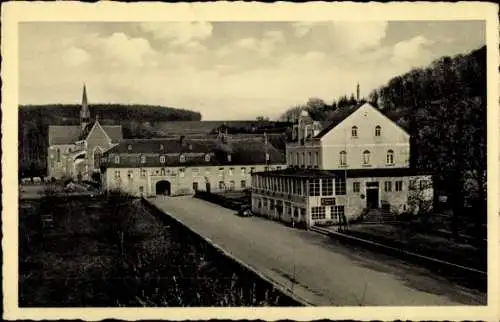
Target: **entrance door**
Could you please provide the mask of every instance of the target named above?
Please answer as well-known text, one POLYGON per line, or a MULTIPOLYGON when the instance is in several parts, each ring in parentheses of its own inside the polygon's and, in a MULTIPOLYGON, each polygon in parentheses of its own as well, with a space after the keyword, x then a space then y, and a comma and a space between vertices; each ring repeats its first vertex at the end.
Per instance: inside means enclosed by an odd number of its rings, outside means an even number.
POLYGON ((194 192, 197 192, 198 190, 198 182, 193 182, 193 188, 194 192))
POLYGON ((169 181, 168 181, 163 180, 156 183, 156 194, 159 195, 170 195, 171 193, 171 185, 169 181))
POLYGON ((379 191, 378 187, 374 188, 367 188, 366 192, 367 196, 366 201, 367 199, 367 208, 370 209, 374 209, 378 208, 379 204, 379 191))

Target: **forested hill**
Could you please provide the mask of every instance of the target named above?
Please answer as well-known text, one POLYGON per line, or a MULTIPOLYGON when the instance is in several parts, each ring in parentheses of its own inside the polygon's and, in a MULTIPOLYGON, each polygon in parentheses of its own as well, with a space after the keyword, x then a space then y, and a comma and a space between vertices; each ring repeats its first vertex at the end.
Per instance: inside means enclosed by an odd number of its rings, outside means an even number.
MULTIPOLYGON (((201 114, 193 111, 160 106, 141 105, 104 104, 89 104, 92 116, 98 115, 100 120, 107 124, 119 124, 123 122, 134 120, 144 122, 183 121, 197 121, 201 120, 201 114)), ((20 105, 20 115, 23 120, 30 120, 46 124, 57 125, 78 124, 81 105, 55 104, 51 105, 20 105)))
POLYGON ((442 57, 426 68, 414 69, 403 75, 391 79, 388 84, 376 90, 370 95, 369 100, 378 104, 380 108, 395 119, 408 130, 411 136, 411 163, 414 167, 432 170, 436 173, 436 188, 451 197, 450 202, 455 214, 453 224, 458 225, 458 216, 468 217, 475 221, 486 222, 486 162, 487 113, 486 46, 465 55, 458 55, 454 57, 442 57), (466 204, 474 208, 463 211, 466 204))

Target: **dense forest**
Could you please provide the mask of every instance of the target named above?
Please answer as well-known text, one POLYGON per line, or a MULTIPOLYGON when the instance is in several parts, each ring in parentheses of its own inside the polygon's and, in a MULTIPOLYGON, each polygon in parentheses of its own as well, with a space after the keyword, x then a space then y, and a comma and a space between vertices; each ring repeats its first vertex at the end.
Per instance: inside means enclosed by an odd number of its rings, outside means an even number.
MULTIPOLYGON (((27 105, 19 107, 19 150, 20 176, 41 175, 46 174, 46 158, 48 142, 48 125, 75 125, 79 124, 80 105, 71 105, 55 104, 53 105, 27 105)), ((201 121, 201 114, 193 111, 160 106, 138 105, 103 104, 91 104, 90 108, 93 116, 98 116, 101 123, 107 125, 122 124, 124 137, 144 137, 149 135, 152 128, 159 123, 169 121, 201 121)))
MULTIPOLYGON (((436 174, 435 181, 436 190, 441 194, 449 196, 450 206, 456 216, 468 216, 477 221, 486 222, 486 137, 487 133, 486 92, 486 46, 465 55, 458 55, 454 57, 443 57, 435 61, 425 68, 416 68, 402 75, 392 78, 386 85, 374 90, 365 101, 369 101, 380 109, 409 132, 411 136, 411 167, 429 170, 436 174)), ((282 115, 283 120, 294 120, 302 108, 308 110, 311 116, 318 120, 327 121, 334 111, 356 103, 356 98, 352 95, 340 97, 330 105, 319 99, 309 99, 306 105, 293 107, 282 115)))

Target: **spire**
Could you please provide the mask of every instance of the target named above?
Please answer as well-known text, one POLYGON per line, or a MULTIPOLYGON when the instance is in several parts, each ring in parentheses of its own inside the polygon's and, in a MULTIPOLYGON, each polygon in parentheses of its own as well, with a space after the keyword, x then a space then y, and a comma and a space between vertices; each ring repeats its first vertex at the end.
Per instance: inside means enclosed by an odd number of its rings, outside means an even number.
POLYGON ((356 101, 359 102, 360 100, 360 86, 358 81, 356 89, 356 101))
POLYGON ((82 128, 85 128, 86 126, 90 121, 90 113, 88 105, 86 89, 86 85, 84 83, 83 88, 82 104, 80 114, 80 119, 82 128))

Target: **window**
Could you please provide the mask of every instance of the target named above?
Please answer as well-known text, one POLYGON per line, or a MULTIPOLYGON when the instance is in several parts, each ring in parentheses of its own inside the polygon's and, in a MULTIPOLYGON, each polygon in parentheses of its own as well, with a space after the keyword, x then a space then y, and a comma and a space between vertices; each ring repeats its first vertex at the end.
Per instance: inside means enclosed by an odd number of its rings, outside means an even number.
POLYGON ((180 168, 179 171, 179 175, 182 179, 185 175, 185 169, 184 168, 180 168))
POLYGON ((353 182, 353 192, 355 193, 359 193, 360 191, 360 182, 353 182))
POLYGON ((115 178, 118 179, 120 178, 120 171, 119 170, 115 170, 115 178))
POLYGON ((301 160, 300 162, 299 154, 297 151, 296 156, 296 160, 295 164, 298 166, 300 166, 301 160))
POLYGON ((230 190, 235 190, 235 182, 236 181, 232 180, 230 182, 230 190))
POLYGON ((312 152, 308 152, 308 165, 312 165, 313 161, 312 163, 312 152))
POLYGON ((391 165, 394 164, 394 154, 393 150, 388 150, 387 155, 387 164, 391 165))
POLYGON ((230 162, 232 161, 232 157, 231 154, 228 154, 227 157, 227 161, 230 162))
POLYGON ((102 160, 102 153, 100 149, 98 148, 96 148, 94 152, 94 168, 96 169, 100 168, 102 160))
POLYGON ((370 163, 370 151, 366 150, 363 153, 363 165, 369 165, 370 163))
POLYGON ((267 198, 263 198, 263 206, 264 208, 268 208, 268 199, 267 198))
POLYGON ((160 163, 163 164, 165 163, 165 156, 160 156, 160 163))
POLYGON ((246 175, 246 168, 244 167, 241 168, 241 173, 243 176, 246 175))
POLYGON ((133 179, 133 171, 132 170, 128 170, 128 174, 127 175, 128 179, 133 179))
POLYGON ((56 158, 57 162, 60 162, 61 156, 61 152, 59 148, 58 148, 56 152, 57 154, 57 160, 56 158))
POLYGON ((144 187, 142 186, 140 186, 139 189, 140 194, 142 195, 144 191, 144 187))
POLYGON ((380 137, 381 135, 381 127, 377 125, 375 128, 375 135, 376 137, 380 137))
POLYGON ((164 145, 162 144, 160 144, 160 150, 163 151, 164 151, 164 145))
POLYGON ((338 195, 345 195, 346 193, 346 179, 343 177, 339 177, 335 179, 335 194, 338 195))
POLYGON ((403 181, 396 181, 395 184, 395 191, 402 191, 403 185, 403 181))
POLYGON ((241 183, 241 188, 245 189, 246 187, 246 181, 245 180, 241 180, 240 185, 241 183))
POLYGON ((384 186, 384 188, 385 192, 389 192, 392 191, 392 182, 390 181, 385 181, 384 186))
POLYGON ((146 177, 146 169, 141 169, 140 174, 141 177, 146 177))
POLYGON ((322 182, 322 195, 325 196, 329 196, 333 195, 333 184, 332 179, 323 179, 322 182))
POLYGON ((255 172, 255 167, 251 167, 250 172, 251 174, 255 172))
POLYGON ((185 155, 181 154, 179 158, 180 163, 184 163, 186 160, 185 155))
POLYGON ((224 182, 225 181, 219 181, 219 188, 220 190, 224 190, 225 185, 224 182))
POLYGON ((319 152, 315 152, 315 165, 318 166, 319 164, 319 152))
POLYGON ((229 175, 232 176, 233 176, 234 170, 234 168, 229 168, 229 175))
POLYGON ((132 145, 129 144, 127 148, 129 150, 127 151, 132 151, 132 145))
POLYGON ((302 152, 302 165, 305 166, 306 162, 305 152, 302 152))
POLYGON ((312 196, 319 196, 320 194, 320 179, 311 179, 309 183, 309 195, 312 196))
POLYGON ((224 174, 224 168, 219 168, 219 176, 223 176, 224 174))
POLYGON ((50 167, 52 167, 53 169, 54 165, 54 161, 51 157, 50 162, 50 167))
POLYGON ((311 216, 313 220, 324 219, 326 219, 325 207, 312 207, 311 216))
POLYGON ((294 164, 293 163, 293 154, 291 151, 289 154, 289 158, 288 163, 294 164))
POLYGON ((345 209, 344 205, 337 205, 331 207, 331 219, 335 220, 336 218, 339 222, 345 215, 345 209))
POLYGON ((141 155, 140 158, 140 162, 141 164, 145 164, 146 162, 146 156, 145 155, 141 155))
POLYGON ((358 135, 358 130, 357 126, 353 126, 351 130, 352 137, 356 138, 358 135))
POLYGON ((346 166, 347 164, 347 156, 346 151, 341 151, 340 154, 340 166, 346 166))
POLYGON ((119 164, 120 162, 120 156, 118 155, 117 154, 114 158, 114 160, 115 164, 119 164))
POLYGON ((160 172, 162 176, 165 176, 165 168, 161 168, 160 172))
POLYGON ((297 193, 298 195, 302 195, 302 181, 299 180, 297 183, 297 193))

